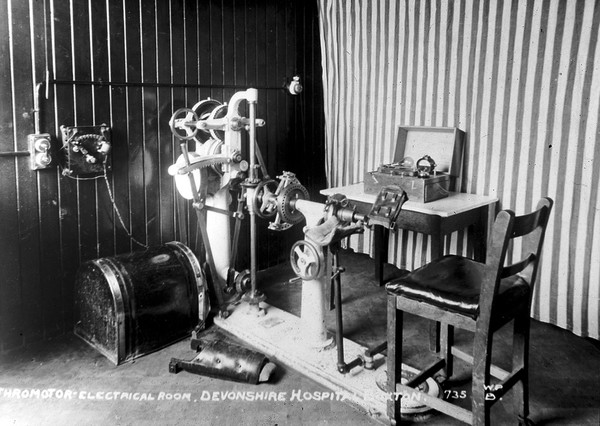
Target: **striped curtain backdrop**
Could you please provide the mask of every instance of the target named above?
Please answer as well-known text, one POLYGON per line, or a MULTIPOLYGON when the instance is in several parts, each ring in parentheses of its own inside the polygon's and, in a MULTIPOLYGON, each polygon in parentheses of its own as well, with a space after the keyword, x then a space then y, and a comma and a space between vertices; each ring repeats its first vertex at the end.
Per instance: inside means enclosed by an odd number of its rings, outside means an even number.
MULTIPOLYGON (((330 187, 362 182, 364 172, 392 159, 398 126, 448 126, 462 128, 467 134, 460 186, 463 192, 497 196, 502 208, 511 208, 518 214, 533 209, 539 197, 548 195, 556 201, 549 225, 532 314, 535 318, 570 330, 579 335, 599 339, 600 219, 600 45, 599 41, 600 3, 592 0, 467 1, 319 0, 326 127, 326 170, 330 187)), ((429 259, 427 239, 401 231, 390 243, 390 261, 408 268, 418 267, 429 259)), ((452 252, 469 253, 466 231, 448 237, 446 247, 452 252)), ((352 242, 358 250, 369 251, 371 235, 352 242)))

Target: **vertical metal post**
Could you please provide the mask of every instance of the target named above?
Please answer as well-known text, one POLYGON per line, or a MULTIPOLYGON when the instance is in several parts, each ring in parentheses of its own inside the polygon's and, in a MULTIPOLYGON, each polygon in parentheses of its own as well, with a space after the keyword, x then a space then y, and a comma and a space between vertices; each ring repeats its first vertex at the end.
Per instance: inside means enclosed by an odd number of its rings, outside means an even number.
POLYGON ((248 100, 249 110, 249 158, 249 179, 253 182, 257 181, 256 170, 256 107, 257 103, 255 99, 250 99, 252 100, 248 100))
POLYGON ((337 357, 337 365, 338 371, 345 371, 346 364, 344 358, 343 335, 343 324, 342 305, 341 284, 341 280, 339 266, 339 255, 337 251, 332 254, 333 258, 334 284, 335 305, 336 315, 336 335, 337 357))
MULTIPOLYGON (((250 221, 250 240, 251 244, 250 257, 251 287, 251 297, 254 298, 256 294, 257 250, 256 219, 256 213, 251 205, 254 203, 248 203, 249 207, 250 221)), ((249 101, 249 117, 250 121, 249 134, 249 155, 250 159, 249 166, 249 179, 251 183, 255 183, 256 179, 255 158, 255 143, 256 125, 255 121, 256 117, 256 101, 249 101)), ((253 198, 255 188, 251 188, 250 190, 251 200, 253 198)))
MULTIPOLYGON (((247 200, 252 200, 259 180, 257 176, 256 157, 256 116, 257 94, 256 89, 248 89, 246 93, 249 110, 249 174, 246 184, 247 200)), ((256 213, 252 202, 247 202, 250 219, 250 276, 251 286, 250 293, 245 295, 244 299, 249 303, 251 312, 258 314, 265 314, 261 310, 259 306, 260 301, 264 300, 264 296, 257 291, 257 252, 256 213)))

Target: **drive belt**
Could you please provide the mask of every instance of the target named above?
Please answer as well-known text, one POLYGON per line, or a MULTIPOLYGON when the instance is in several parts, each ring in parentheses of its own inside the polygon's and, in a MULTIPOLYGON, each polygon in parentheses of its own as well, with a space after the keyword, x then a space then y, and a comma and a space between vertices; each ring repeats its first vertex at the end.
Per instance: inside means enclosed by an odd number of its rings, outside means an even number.
MULTIPOLYGON (((208 237, 208 233, 206 228, 207 218, 207 212, 204 208, 207 196, 207 191, 208 173, 207 168, 200 168, 200 188, 196 188, 196 183, 191 169, 187 174, 189 178, 191 190, 193 197, 193 207, 197 214, 198 224, 203 242, 206 255, 206 259, 209 269, 211 279, 208 281, 217 300, 219 314, 225 309, 223 295, 221 290, 222 284, 215 265, 211 247, 208 237)), ((180 145, 186 166, 189 168, 190 164, 189 154, 186 141, 182 141, 180 145)))

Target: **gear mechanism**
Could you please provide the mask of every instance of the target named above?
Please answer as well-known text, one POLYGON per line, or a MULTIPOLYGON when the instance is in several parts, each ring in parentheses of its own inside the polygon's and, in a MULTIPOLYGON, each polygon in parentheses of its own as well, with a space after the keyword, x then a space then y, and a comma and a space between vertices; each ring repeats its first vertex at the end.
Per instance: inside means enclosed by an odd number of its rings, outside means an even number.
POLYGON ((299 199, 305 200, 309 198, 309 194, 305 187, 298 183, 290 183, 290 184, 282 188, 280 193, 277 196, 277 210, 283 222, 291 224, 296 224, 301 222, 304 217, 302 213, 295 208, 295 201, 299 199))

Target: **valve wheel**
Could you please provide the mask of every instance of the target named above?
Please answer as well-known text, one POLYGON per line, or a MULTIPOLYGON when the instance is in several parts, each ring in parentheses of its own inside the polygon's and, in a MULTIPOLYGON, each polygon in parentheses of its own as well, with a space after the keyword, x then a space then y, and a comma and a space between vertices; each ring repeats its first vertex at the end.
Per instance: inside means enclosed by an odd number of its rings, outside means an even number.
POLYGON ((276 181, 272 180, 267 180, 265 181, 261 181, 254 190, 253 205, 254 210, 259 217, 269 220, 274 218, 277 213, 276 195, 275 195, 278 185, 276 181))
POLYGON ((296 224, 302 221, 304 216, 301 212, 294 208, 293 201, 300 199, 306 200, 309 199, 309 194, 305 187, 297 183, 291 183, 283 188, 277 197, 277 202, 278 212, 283 220, 281 221, 291 224, 296 224))
POLYGON ((290 253, 290 263, 295 274, 304 280, 314 280, 320 277, 322 274, 324 266, 324 258, 321 250, 313 243, 307 240, 301 240, 293 244, 290 253))
POLYGON ((194 124, 198 121, 198 116, 192 109, 186 108, 179 108, 172 116, 169 122, 169 124, 171 131, 175 137, 181 140, 187 140, 194 139, 199 131, 194 124))

